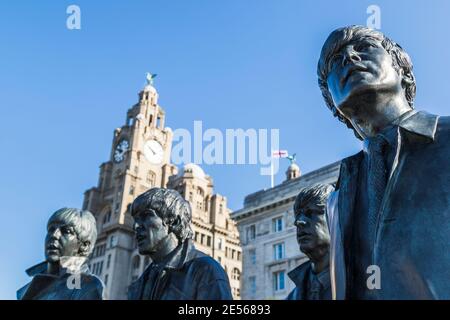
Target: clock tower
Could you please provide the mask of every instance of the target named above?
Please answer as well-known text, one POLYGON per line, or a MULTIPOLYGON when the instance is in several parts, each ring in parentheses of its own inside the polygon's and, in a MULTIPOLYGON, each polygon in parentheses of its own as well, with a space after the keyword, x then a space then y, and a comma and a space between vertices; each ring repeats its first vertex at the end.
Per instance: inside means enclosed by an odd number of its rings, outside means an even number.
POLYGON ((129 212, 129 206, 138 195, 153 187, 166 187, 170 176, 177 174, 177 167, 169 163, 172 143, 172 130, 164 125, 165 119, 165 113, 158 103, 158 94, 153 85, 153 79, 156 75, 147 74, 147 84, 139 94, 139 101, 128 110, 125 123, 122 127, 115 129, 109 161, 101 163, 98 186, 85 191, 83 209, 93 212, 97 220, 98 236, 96 247, 90 258, 90 267, 93 274, 101 275, 106 287, 106 298, 111 299, 126 299, 126 293, 129 285, 138 275, 133 274, 136 262, 133 258, 137 255, 134 233, 132 228, 133 220, 129 212))

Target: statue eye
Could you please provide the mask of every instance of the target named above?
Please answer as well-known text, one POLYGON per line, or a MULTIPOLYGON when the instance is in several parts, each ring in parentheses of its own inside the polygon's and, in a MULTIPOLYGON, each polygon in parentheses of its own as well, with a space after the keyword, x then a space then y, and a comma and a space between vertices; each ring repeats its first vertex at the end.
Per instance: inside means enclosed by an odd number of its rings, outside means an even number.
POLYGON ((359 52, 364 51, 371 47, 375 47, 374 46, 372 43, 368 42, 362 42, 354 46, 354 49, 359 52))
POLYGON ((61 228, 61 231, 65 234, 73 235, 74 233, 74 232, 73 228, 65 226, 61 228))

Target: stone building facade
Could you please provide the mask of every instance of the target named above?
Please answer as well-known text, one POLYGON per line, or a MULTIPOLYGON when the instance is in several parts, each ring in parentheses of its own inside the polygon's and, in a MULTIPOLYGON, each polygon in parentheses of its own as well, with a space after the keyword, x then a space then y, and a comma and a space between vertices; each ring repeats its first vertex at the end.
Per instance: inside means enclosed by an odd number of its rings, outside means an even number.
POLYGON ((243 253, 242 285, 241 292, 242 299, 284 299, 295 286, 286 274, 291 270, 308 259, 299 249, 296 238, 296 228, 294 224, 293 204, 300 189, 318 183, 336 183, 339 172, 340 161, 306 174, 302 176, 299 167, 294 163, 290 165, 286 173, 286 180, 273 188, 256 192, 247 196, 244 201, 244 207, 232 213, 231 217, 237 222, 243 253))
POLYGON ((239 235, 234 221, 230 219, 226 198, 218 194, 214 194, 212 179, 205 174, 201 168, 193 164, 187 164, 178 174, 178 168, 170 162, 173 132, 165 125, 165 112, 158 103, 158 92, 149 82, 139 94, 139 101, 128 110, 125 124, 114 131, 110 159, 100 165, 98 185, 86 191, 84 195, 83 209, 91 211, 96 216, 98 231, 98 240, 90 259, 90 270, 104 281, 106 288, 106 298, 111 299, 126 299, 128 286, 138 278, 150 261, 138 254, 133 231, 133 220, 129 212, 129 206, 138 195, 153 187, 167 187, 176 189, 189 201, 193 210, 193 228, 196 237, 195 243, 198 248, 216 259, 226 268, 235 298, 240 299, 240 276, 242 265, 239 235))

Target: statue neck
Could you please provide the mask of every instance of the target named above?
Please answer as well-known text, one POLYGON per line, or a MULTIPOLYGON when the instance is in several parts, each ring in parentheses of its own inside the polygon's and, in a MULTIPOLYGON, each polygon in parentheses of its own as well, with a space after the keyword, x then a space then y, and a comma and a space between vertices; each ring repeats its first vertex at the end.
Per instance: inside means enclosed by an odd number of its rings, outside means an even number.
POLYGON ((178 240, 174 234, 172 232, 168 235, 159 242, 154 252, 150 253, 149 255, 152 260, 153 261, 157 263, 161 262, 163 260, 175 250, 178 245, 178 240))
POLYGON ((349 115, 345 117, 351 122, 356 131, 365 139, 376 135, 387 127, 395 123, 395 121, 408 111, 412 110, 405 97, 403 91, 397 94, 378 92, 372 92, 355 98, 349 101, 350 107, 345 107, 347 108, 349 115))
POLYGON ((61 267, 59 261, 55 261, 57 262, 47 262, 47 274, 55 275, 59 275, 61 267))
POLYGON ((313 252, 309 253, 307 253, 307 255, 312 263, 312 269, 316 274, 320 273, 326 269, 329 265, 329 251, 328 246, 320 248, 316 248, 313 252))

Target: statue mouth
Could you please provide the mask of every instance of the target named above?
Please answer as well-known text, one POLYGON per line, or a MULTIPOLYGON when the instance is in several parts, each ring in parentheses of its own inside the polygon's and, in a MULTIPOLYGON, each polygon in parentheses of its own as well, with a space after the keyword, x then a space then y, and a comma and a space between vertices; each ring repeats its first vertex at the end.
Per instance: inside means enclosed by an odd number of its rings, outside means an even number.
POLYGON ((369 72, 366 70, 368 69, 363 66, 359 64, 355 64, 347 68, 346 72, 344 74, 340 82, 342 87, 346 84, 349 78, 356 72, 369 72))
POLYGON ((49 243, 51 244, 48 244, 46 248, 48 252, 59 252, 60 250, 59 246, 58 245, 54 243, 49 243))
POLYGON ((298 241, 302 241, 310 239, 313 236, 309 233, 302 233, 298 235, 297 238, 298 241))

